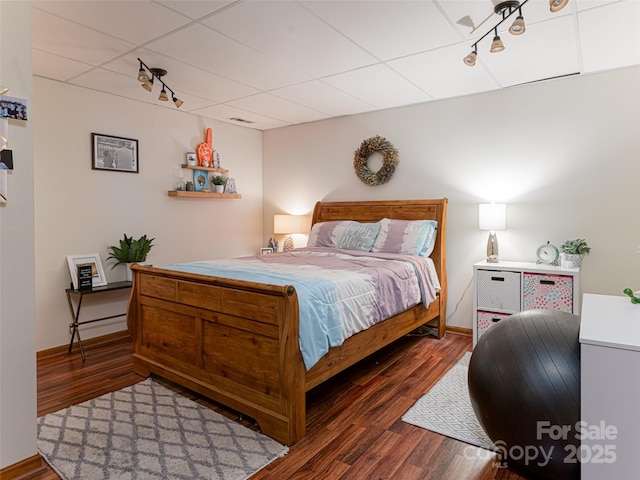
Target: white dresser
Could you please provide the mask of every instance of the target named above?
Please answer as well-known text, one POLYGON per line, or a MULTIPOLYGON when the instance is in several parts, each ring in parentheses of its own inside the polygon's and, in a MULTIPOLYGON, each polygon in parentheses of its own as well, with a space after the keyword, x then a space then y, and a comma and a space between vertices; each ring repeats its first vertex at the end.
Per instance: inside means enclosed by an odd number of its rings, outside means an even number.
POLYGON ((583 296, 580 335, 581 361, 581 420, 586 427, 582 431, 594 438, 583 438, 579 456, 582 461, 581 468, 581 480, 600 480, 604 479, 633 480, 640 478, 640 305, 632 304, 629 297, 586 294, 583 296))

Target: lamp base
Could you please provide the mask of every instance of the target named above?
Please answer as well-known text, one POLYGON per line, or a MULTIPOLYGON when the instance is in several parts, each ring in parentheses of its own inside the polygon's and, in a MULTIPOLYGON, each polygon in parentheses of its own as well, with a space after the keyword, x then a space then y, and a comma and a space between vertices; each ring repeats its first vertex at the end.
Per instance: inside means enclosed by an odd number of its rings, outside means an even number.
POLYGON ((283 244, 283 252, 294 249, 294 245, 292 237, 288 235, 284 237, 283 244))
POLYGON ((498 252, 498 243, 496 233, 492 230, 488 237, 487 246, 487 260, 486 258, 487 263, 499 263, 498 252))

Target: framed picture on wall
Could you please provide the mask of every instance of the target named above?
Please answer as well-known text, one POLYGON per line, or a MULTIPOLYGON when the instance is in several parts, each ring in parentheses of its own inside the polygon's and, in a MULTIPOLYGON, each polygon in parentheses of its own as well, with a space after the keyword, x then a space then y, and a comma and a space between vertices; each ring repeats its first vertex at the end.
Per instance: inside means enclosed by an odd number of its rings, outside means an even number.
POLYGON ((103 268, 99 254, 95 253, 91 254, 73 255, 67 255, 67 261, 74 289, 78 290, 78 266, 87 266, 87 265, 91 267, 92 287, 107 285, 106 277, 103 268))
POLYGON ((138 140, 101 134, 92 133, 92 169, 97 170, 106 170, 139 173, 138 148, 138 140))
POLYGON ((209 191, 208 184, 209 186, 209 172, 205 170, 193 169, 194 181, 195 192, 202 192, 209 191))

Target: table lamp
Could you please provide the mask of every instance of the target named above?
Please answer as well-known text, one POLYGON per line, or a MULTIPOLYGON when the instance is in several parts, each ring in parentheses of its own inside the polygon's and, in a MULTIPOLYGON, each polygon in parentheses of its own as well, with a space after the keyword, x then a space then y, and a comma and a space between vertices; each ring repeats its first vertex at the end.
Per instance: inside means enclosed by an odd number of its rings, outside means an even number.
POLYGON ((301 215, 274 215, 274 234, 284 234, 285 236, 283 243, 283 253, 294 248, 293 240, 291 236, 293 234, 304 233, 304 222, 305 216, 301 215))
POLYGON ((498 204, 493 203, 489 204, 479 204, 479 230, 490 230, 487 245, 487 257, 486 261, 489 263, 498 263, 498 244, 496 231, 506 229, 506 204, 498 204))

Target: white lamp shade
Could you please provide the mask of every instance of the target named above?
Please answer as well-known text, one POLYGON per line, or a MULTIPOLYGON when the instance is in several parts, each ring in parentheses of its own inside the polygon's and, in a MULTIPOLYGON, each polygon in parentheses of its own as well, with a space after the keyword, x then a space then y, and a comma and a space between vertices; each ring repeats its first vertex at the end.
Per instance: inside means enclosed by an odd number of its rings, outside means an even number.
POLYGON ((490 204, 479 204, 479 229, 484 230, 497 231, 506 229, 506 204, 497 204, 494 203, 490 204))
POLYGON ((274 234, 283 234, 287 235, 292 234, 305 233, 304 224, 305 216, 301 215, 274 215, 274 234))

